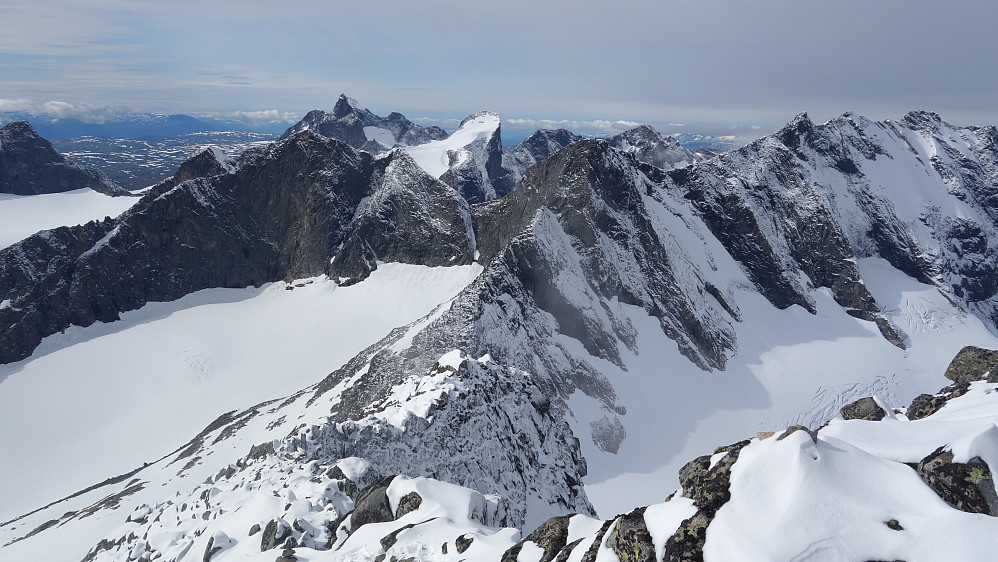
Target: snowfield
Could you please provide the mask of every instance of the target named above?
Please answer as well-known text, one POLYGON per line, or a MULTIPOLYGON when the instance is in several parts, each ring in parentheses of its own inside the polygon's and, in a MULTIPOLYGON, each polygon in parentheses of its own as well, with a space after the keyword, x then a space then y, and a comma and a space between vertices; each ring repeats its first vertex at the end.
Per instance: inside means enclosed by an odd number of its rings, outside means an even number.
POLYGON ((6 194, 0 194, 0 249, 7 247, 39 231, 64 226, 83 224, 92 220, 102 220, 106 217, 116 217, 133 205, 139 198, 125 196, 111 197, 88 188, 59 193, 22 196, 6 194))
POLYGON ((4 412, 5 429, 0 435, 0 449, 20 452, 0 457, 0 480, 21 484, 5 488, 0 508, 0 521, 8 519, 103 480, 155 460, 183 444, 221 414, 295 392, 318 381, 396 327, 415 321, 455 296, 481 271, 480 265, 441 268, 383 263, 365 282, 344 288, 324 278, 269 284, 259 288, 202 290, 171 303, 152 303, 126 314, 117 322, 70 329, 46 339, 30 359, 0 366, 0 411, 4 412), (67 472, 59 458, 87 459, 67 472))
MULTIPOLYGON (((864 396, 876 395, 893 407, 907 406, 916 395, 937 390, 946 382, 941 376, 952 357, 966 344, 998 349, 998 339, 975 317, 955 307, 933 287, 918 283, 878 259, 861 259, 860 267, 872 293, 889 311, 891 321, 907 330, 912 344, 904 351, 887 342, 871 323, 852 318, 825 293, 815 293, 819 313, 814 316, 796 306, 780 312, 752 290, 736 292, 737 304, 749 322, 737 323, 739 348, 725 372, 703 373, 681 355, 675 343, 664 337, 655 320, 636 309, 631 320, 638 329, 638 353, 625 355, 626 371, 607 363, 604 368, 628 413, 619 417, 627 436, 614 456, 599 449, 591 439, 581 439, 590 472, 585 480, 587 494, 600 515, 606 517, 667 496, 678 487, 677 472, 686 462, 723 444, 736 442, 758 432, 777 431, 796 423, 814 428, 836 415, 841 407, 864 396)), ((572 426, 578 435, 607 414, 597 403, 581 393, 574 394, 570 406, 576 419, 572 426)))
POLYGON ((500 118, 497 114, 485 112, 471 117, 446 139, 405 147, 405 149, 421 168, 434 177, 439 178, 451 168, 459 165, 472 156, 464 147, 479 139, 484 139, 487 143, 500 126, 500 118))

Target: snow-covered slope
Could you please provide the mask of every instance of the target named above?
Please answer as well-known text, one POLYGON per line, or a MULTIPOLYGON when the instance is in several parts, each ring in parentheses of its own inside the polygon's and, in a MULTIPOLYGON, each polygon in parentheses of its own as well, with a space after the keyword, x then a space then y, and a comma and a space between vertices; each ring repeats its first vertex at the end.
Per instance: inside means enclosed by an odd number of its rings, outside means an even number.
POLYGON ((1 521, 38 507, 38 502, 58 499, 114 474, 124 473, 181 445, 221 414, 295 392, 318 380, 397 327, 420 318, 453 297, 479 273, 480 266, 439 268, 385 263, 364 283, 342 288, 324 277, 287 283, 281 282, 248 289, 206 289, 169 303, 150 303, 112 323, 78 327, 47 337, 32 358, 0 367, 0 408, 4 413, 6 429, 0 437, 0 449, 20 451, 26 457, 43 458, 52 450, 69 458, 88 459, 67 475, 59 462, 24 463, 19 455, 4 455, 0 462, 0 479, 23 484, 5 492, 0 511, 1 521), (47 435, 46 440, 24 440, 27 435, 47 435))
MULTIPOLYGON (((364 457, 346 456, 371 427, 381 426, 380 446, 367 450, 383 460, 411 452, 400 429, 423 434, 433 425, 456 428, 449 416, 469 411, 467 400, 486 405, 489 393, 522 379, 487 360, 473 361, 456 351, 441 358, 429 376, 395 388, 388 409, 353 424, 318 427, 308 418, 284 441, 267 441, 248 448, 247 434, 262 438, 285 421, 280 412, 301 411, 302 394, 216 421, 183 450, 112 483, 61 502, 50 509, 5 523, 0 532, 5 556, 59 561, 65 552, 88 553, 83 560, 271 560, 308 560, 365 561, 408 558, 419 560, 771 560, 824 559, 987 560, 995 548, 998 507, 991 467, 998 463, 998 383, 989 383, 987 372, 964 370, 956 383, 933 397, 933 410, 905 409, 881 410, 882 398, 868 399, 869 408, 843 408, 843 416, 815 432, 800 426, 776 427, 688 462, 680 472, 681 487, 663 501, 602 520, 585 515, 555 516, 528 533, 509 527, 511 504, 502 497, 427 478, 383 475, 383 465, 364 457), (206 450, 228 455, 219 470, 202 455, 206 450)), ((542 449, 515 425, 508 429, 515 447, 492 450, 518 458, 517 441, 527 437, 526 451, 542 449)), ((455 445, 459 459, 482 459, 476 440, 455 445)), ((524 404, 538 422, 546 416, 533 400, 524 404)), ((480 421, 503 417, 476 417, 465 435, 474 435, 480 421)), ((515 419, 520 403, 502 406, 515 419)), ((528 384, 524 397, 537 394, 528 384)))
POLYGON ((413 146, 409 146, 405 149, 421 168, 450 185, 472 204, 496 199, 497 195, 493 182, 501 175, 502 147, 499 115, 491 112, 478 112, 464 119, 457 130, 444 139, 413 146))
POLYGON ((0 194, 0 248, 5 248, 41 230, 46 230, 58 227, 81 224, 94 220, 101 220, 107 217, 116 217, 133 205, 138 199, 127 197, 111 197, 88 188, 59 193, 24 196, 0 194))

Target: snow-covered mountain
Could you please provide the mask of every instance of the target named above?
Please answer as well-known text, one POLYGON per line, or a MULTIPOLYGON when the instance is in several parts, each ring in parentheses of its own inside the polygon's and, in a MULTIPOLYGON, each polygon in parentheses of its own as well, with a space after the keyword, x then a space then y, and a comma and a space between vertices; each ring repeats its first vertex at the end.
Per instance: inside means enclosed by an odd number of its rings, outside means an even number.
MULTIPOLYGON (((125 560, 334 559, 731 559, 733 551, 758 560, 818 556, 892 560, 945 547, 928 527, 992 536, 995 519, 945 506, 954 471, 968 471, 988 510, 996 384, 979 380, 991 367, 972 370, 941 396, 928 395, 953 356, 966 345, 996 348, 993 192, 998 184, 998 133, 994 128, 952 127, 928 112, 881 124, 848 114, 819 126, 802 114, 779 132, 708 160, 698 159, 639 129, 612 140, 579 140, 545 131, 505 161, 531 165, 501 199, 490 168, 500 131, 498 116, 482 112, 447 138, 373 155, 308 129, 230 161, 208 151, 193 159, 119 218, 41 233, 0 252, 0 325, 3 339, 0 394, 11 406, 29 403, 43 381, 70 381, 62 366, 118 348, 143 348, 134 335, 170 333, 211 304, 220 340, 150 338, 168 347, 183 392, 152 397, 162 453, 118 451, 101 485, 59 483, 59 457, 44 452, 78 440, 97 450, 122 449, 113 432, 79 434, 57 422, 33 455, 46 470, 8 460, 2 478, 54 491, 31 505, 66 498, 29 514, 5 513, 0 554, 49 559, 125 560), (201 433, 161 422, 181 413, 174 397, 207 389, 234 397, 197 401, 201 433), (250 335, 244 327, 266 297, 278 336, 250 335), (345 341, 367 317, 411 300, 421 303, 345 341), (842 413, 881 411, 883 421, 838 421, 813 431, 842 413), (290 359, 295 386, 265 393, 290 359), (817 522, 795 534, 793 524, 809 517, 817 522), (252 392, 234 382, 242 371, 252 392)), ((95 371, 105 393, 141 366, 140 353, 95 371)), ((20 407, 25 433, 51 415, 20 407)), ((983 547, 970 544, 955 557, 973 558, 983 547)))
POLYGON ((489 112, 480 112, 471 115, 463 120, 457 130, 444 139, 407 147, 406 150, 426 172, 450 185, 470 203, 479 203, 495 199, 498 195, 494 183, 502 174, 502 152, 500 115, 489 112))

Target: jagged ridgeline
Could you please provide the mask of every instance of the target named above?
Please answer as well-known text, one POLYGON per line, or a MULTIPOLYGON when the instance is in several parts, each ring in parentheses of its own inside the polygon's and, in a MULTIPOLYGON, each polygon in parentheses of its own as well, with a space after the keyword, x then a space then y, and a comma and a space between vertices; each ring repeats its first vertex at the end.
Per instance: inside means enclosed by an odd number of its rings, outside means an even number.
MULTIPOLYGON (((648 129, 587 145, 566 134, 536 133, 509 155, 505 178, 519 176, 519 166, 567 142, 571 147, 535 169, 517 192, 469 212, 469 206, 418 165, 430 153, 458 158, 438 176, 451 179, 476 158, 445 146, 429 151, 424 144, 374 156, 313 132, 329 125, 381 123, 341 97, 331 117, 312 114, 274 146, 248 151, 225 174, 189 163, 172 179, 157 185, 121 219, 41 233, 1 252, 0 294, 12 304, 0 311, 4 342, 0 362, 26 358, 42 338, 69 326, 109 321, 152 300, 171 300, 206 287, 238 287, 325 273, 349 281, 361 280, 380 260, 439 265, 470 263, 477 249, 484 265, 499 257, 504 269, 519 268, 520 280, 534 301, 557 318, 558 329, 582 341, 590 353, 612 360, 616 340, 628 345, 627 327, 611 319, 600 302, 610 298, 640 305, 654 315, 687 356, 704 368, 724 368, 724 353, 735 345, 725 324, 739 316, 727 290, 731 282, 710 269, 711 247, 689 251, 685 239, 717 238, 762 294, 779 309, 796 304, 814 312, 812 288, 825 287, 850 314, 876 323, 888 341, 903 347, 905 334, 887 321, 856 269, 855 258, 878 255, 919 281, 935 283, 993 327, 997 318, 994 199, 996 167, 994 128, 953 128, 932 114, 912 113, 899 123, 875 123, 849 114, 819 126, 802 115, 782 130, 738 150, 668 172, 625 155, 647 156, 652 164, 683 163, 694 158, 666 142, 647 150, 648 129), (543 286, 569 265, 586 282, 571 292, 543 286), (537 236, 550 236, 550 257, 506 250, 537 236), (544 264, 575 253, 581 260, 544 264), (663 216, 685 216, 681 224, 670 224, 663 216)), ((494 144, 491 113, 465 120, 477 124, 472 141, 494 144)), ((470 196, 473 202, 495 192, 491 187, 470 196)), ((419 131, 407 125, 395 133, 414 135, 419 131)))
MULTIPOLYGON (((43 338, 71 326, 110 321, 149 302, 174 300, 205 287, 240 287, 326 275, 341 285, 361 284, 385 261, 431 266, 479 265, 481 273, 455 297, 418 322, 398 328, 306 390, 224 416, 182 449, 124 479, 112 494, 59 517, 45 511, 30 517, 67 524, 121 502, 137 509, 127 533, 110 534, 89 553, 94 561, 157 551, 174 558, 234 556, 261 535, 251 554, 273 547, 350 550, 372 544, 361 529, 378 524, 376 555, 431 557, 403 549, 426 543, 418 527, 434 517, 465 530, 432 537, 451 552, 496 552, 489 541, 535 559, 576 556, 594 560, 605 547, 625 558, 677 553, 673 559, 698 559, 708 548, 706 525, 733 525, 725 489, 737 486, 733 465, 757 462, 762 451, 803 463, 823 450, 812 432, 788 431, 783 438, 741 442, 690 463, 681 476, 684 496, 610 521, 596 520, 583 481, 589 469, 583 451, 612 459, 637 424, 628 420, 619 373, 636 374, 643 341, 665 346, 701 377, 721 377, 733 362, 762 360, 737 353, 757 314, 790 310, 810 318, 844 312, 892 353, 913 343, 912 325, 894 322, 896 302, 877 302, 858 262, 877 257, 998 332, 995 193, 998 188, 998 134, 994 128, 952 127, 930 113, 911 113, 899 122, 876 123, 849 113, 819 126, 802 114, 780 131, 737 150, 702 160, 646 127, 609 139, 580 139, 564 131, 541 131, 499 155, 499 116, 486 112, 471 115, 451 136, 419 128, 398 114, 381 119, 342 97, 331 114, 313 112, 274 145, 253 149, 230 161, 212 150, 199 153, 119 218, 42 232, 0 252, 0 362, 29 358, 43 338), (250 527, 216 527, 211 523, 263 489, 269 497, 250 527), (154 509, 182 534, 157 546, 137 532, 154 534, 154 509), (528 527, 575 511, 579 518, 555 520, 524 540, 501 525, 528 527), (355 490, 368 486, 363 517, 345 517, 362 502, 355 490), (161 480, 178 499, 153 497, 161 480), (462 498, 460 508, 439 498, 448 492, 462 498), (193 496, 181 478, 203 481, 193 496)), ((883 470, 930 474, 961 462, 978 482, 984 480, 974 447, 928 457, 942 442, 925 451, 913 444, 904 461, 883 470)), ((918 526, 908 509, 879 523, 885 536, 918 526)), ((911 406, 913 417, 945 410, 943 397, 930 396, 911 406)), ((895 414, 875 401, 855 405, 858 412, 895 414)), ((667 380, 675 365, 655 365, 653 375, 667 380)), ((842 436, 855 424, 843 422, 824 431, 842 436)))
POLYGON ((575 496, 559 496, 563 514, 523 526, 522 507, 532 503, 514 488, 502 497, 434 479, 395 474, 424 462, 413 458, 415 444, 451 447, 438 462, 480 475, 508 461, 503 474, 534 478, 530 494, 556 492, 556 479, 578 471, 578 464, 559 464, 559 448, 578 449, 551 420, 546 399, 522 373, 454 353, 444 356, 410 394, 396 394, 392 407, 407 408, 422 402, 431 406, 399 428, 390 421, 397 412, 391 408, 362 422, 309 427, 280 441, 268 441, 249 448, 249 453, 213 473, 199 462, 216 443, 237 439, 257 414, 272 423, 294 410, 298 396, 221 418, 184 448, 143 471, 151 481, 172 475, 205 481, 167 496, 146 480, 128 475, 77 501, 78 509, 54 506, 58 515, 4 546, 15 546, 45 532, 63 532, 90 519, 113 519, 117 527, 91 545, 83 560, 265 560, 294 561, 303 556, 362 561, 467 559, 505 561, 583 560, 688 561, 709 559, 786 560, 848 552, 869 560, 910 559, 926 553, 931 559, 987 559, 996 544, 992 533, 998 512, 993 473, 998 406, 994 397, 998 352, 968 346, 954 359, 945 375, 955 383, 934 395, 922 395, 906 408, 884 410, 873 396, 842 408, 841 416, 815 431, 801 426, 765 432, 691 460, 679 472, 680 488, 666 499, 601 521, 575 496), (925 396, 934 400, 934 410, 914 415, 925 396), (519 413, 536 426, 503 425, 519 413), (489 450, 491 432, 507 436, 498 449, 489 450), (500 408, 507 415, 484 415, 480 409, 500 408))

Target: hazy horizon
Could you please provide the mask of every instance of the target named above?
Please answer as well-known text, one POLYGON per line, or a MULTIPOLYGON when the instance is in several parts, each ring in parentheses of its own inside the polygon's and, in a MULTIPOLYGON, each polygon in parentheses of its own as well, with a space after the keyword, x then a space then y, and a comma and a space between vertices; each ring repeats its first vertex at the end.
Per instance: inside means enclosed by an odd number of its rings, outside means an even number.
POLYGON ((377 114, 397 111, 425 123, 446 124, 483 109, 499 112, 516 131, 553 125, 610 132, 633 123, 650 123, 666 133, 695 129, 744 135, 776 129, 802 111, 822 122, 849 110, 876 119, 898 119, 912 109, 931 109, 952 123, 984 125, 998 123, 998 59, 992 56, 993 21, 998 21, 998 5, 980 0, 939 5, 925 0, 842 1, 830 3, 777 0, 760 5, 732 0, 692 3, 639 1, 619 6, 590 1, 533 3, 517 0, 493 6, 430 0, 417 4, 383 0, 365 4, 338 5, 310 0, 289 4, 221 1, 207 5, 186 0, 164 5, 111 0, 33 2, 9 0, 0 7, 0 111, 28 111, 98 120, 126 111, 228 118, 245 123, 293 122, 312 109, 331 109, 339 93, 346 93, 377 114))

